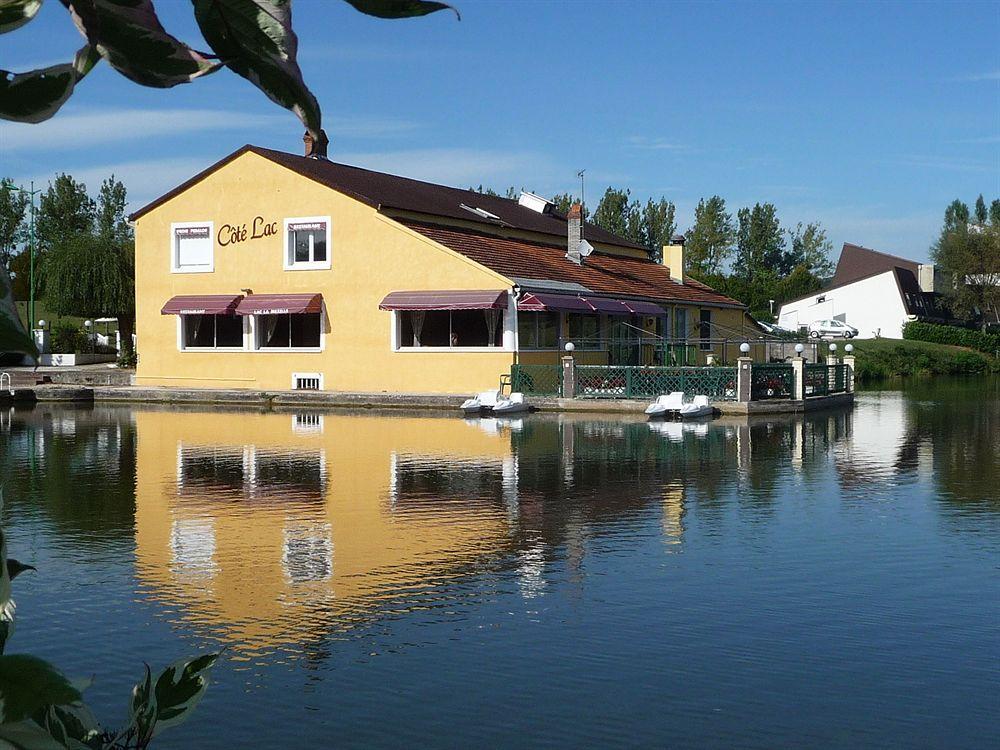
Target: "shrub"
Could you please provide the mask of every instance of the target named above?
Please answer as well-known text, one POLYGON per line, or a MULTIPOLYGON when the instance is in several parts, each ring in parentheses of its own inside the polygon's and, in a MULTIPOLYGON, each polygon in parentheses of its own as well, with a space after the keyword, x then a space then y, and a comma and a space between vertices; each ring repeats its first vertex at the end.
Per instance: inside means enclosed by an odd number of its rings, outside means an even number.
POLYGON ((1000 334, 987 333, 960 327, 914 321, 906 324, 903 330, 903 339, 913 340, 967 347, 996 356, 1000 355, 1000 334))
POLYGON ((85 332, 68 323, 55 323, 52 328, 50 334, 50 350, 56 353, 67 354, 82 353, 90 350, 90 346, 85 332))
POLYGON ((949 375, 969 375, 986 373, 997 369, 998 361, 978 352, 929 347, 924 344, 902 342, 890 345, 880 342, 877 346, 872 342, 858 342, 856 349, 855 375, 859 381, 906 376, 949 375))

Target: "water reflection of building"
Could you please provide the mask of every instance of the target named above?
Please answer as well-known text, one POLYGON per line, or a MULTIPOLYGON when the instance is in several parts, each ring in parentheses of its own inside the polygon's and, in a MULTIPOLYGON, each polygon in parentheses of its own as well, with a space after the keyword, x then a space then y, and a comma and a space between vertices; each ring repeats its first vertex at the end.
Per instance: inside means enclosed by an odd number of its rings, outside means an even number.
POLYGON ((459 420, 403 417, 376 419, 324 414, 321 428, 283 414, 215 413, 211 415, 165 411, 139 411, 135 416, 138 435, 136 491, 136 561, 139 578, 157 599, 178 607, 186 620, 224 630, 228 638, 249 648, 304 637, 289 626, 291 610, 301 609, 303 623, 351 622, 389 602, 401 591, 414 591, 426 583, 454 575, 507 542, 509 517, 503 501, 483 502, 486 497, 501 498, 513 461, 508 433, 489 434, 459 420))

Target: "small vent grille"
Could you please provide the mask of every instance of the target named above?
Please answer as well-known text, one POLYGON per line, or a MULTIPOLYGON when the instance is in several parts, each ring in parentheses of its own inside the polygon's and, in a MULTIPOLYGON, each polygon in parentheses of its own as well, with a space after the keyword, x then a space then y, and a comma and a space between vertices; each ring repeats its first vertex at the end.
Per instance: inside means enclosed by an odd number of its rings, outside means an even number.
POLYGON ((317 373, 293 373, 292 380, 294 390, 323 390, 323 379, 321 374, 317 373))

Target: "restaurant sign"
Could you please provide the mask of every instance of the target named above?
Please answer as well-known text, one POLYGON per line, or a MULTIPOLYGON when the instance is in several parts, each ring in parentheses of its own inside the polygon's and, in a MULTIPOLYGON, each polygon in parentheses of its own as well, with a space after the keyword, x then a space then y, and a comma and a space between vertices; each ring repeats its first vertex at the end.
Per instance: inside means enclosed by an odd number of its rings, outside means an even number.
POLYGON ((223 224, 216 235, 219 246, 225 246, 278 235, 278 221, 267 221, 261 216, 256 216, 249 225, 245 223, 239 224, 223 224))

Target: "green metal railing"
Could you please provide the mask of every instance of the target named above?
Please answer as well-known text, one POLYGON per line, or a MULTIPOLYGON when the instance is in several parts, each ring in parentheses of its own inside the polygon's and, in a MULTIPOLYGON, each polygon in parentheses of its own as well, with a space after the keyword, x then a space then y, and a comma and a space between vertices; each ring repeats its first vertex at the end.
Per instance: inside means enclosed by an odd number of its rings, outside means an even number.
POLYGON ((736 367, 664 367, 577 365, 575 369, 576 396, 590 398, 654 398, 659 395, 676 391, 682 391, 692 394, 703 394, 716 401, 736 399, 736 367))
POLYGON ((846 364, 829 365, 825 364, 806 364, 804 367, 805 397, 824 396, 831 394, 848 392, 848 369, 846 364))
POLYGON ((562 364, 549 365, 543 364, 513 364, 511 371, 511 391, 537 395, 560 395, 562 388, 562 364))
POLYGON ((754 364, 751 370, 751 400, 782 399, 789 399, 794 398, 794 372, 791 364, 776 364, 766 365, 754 364))

